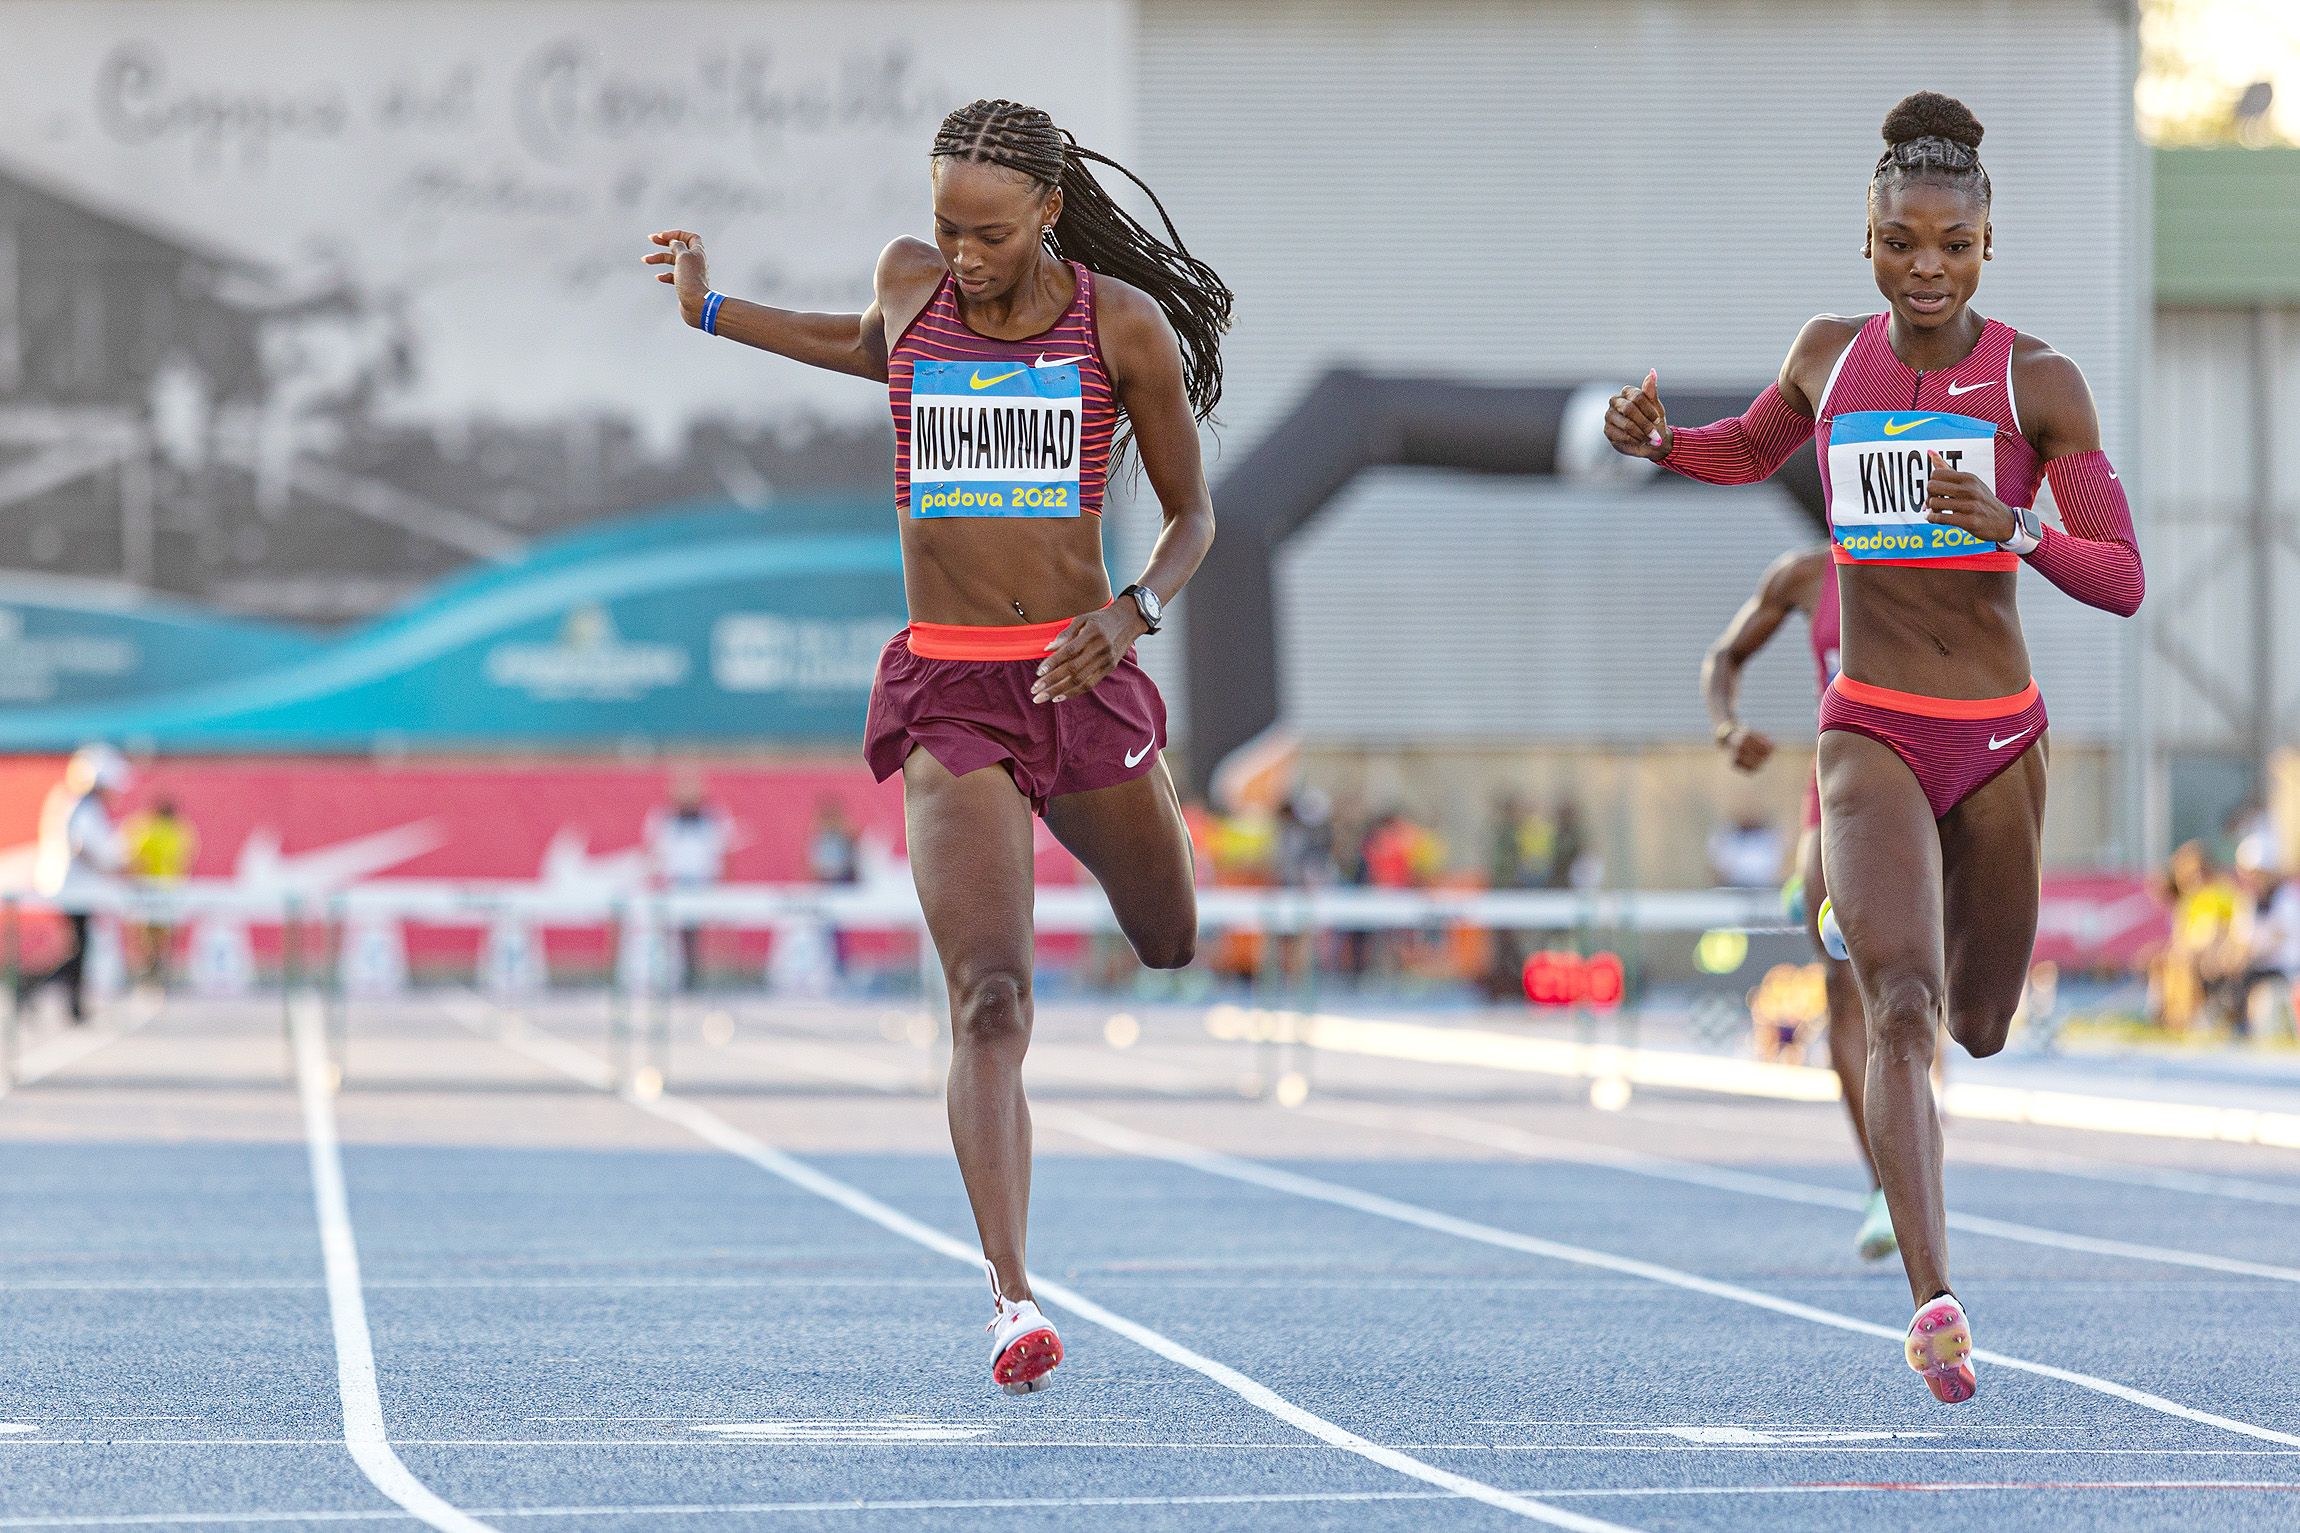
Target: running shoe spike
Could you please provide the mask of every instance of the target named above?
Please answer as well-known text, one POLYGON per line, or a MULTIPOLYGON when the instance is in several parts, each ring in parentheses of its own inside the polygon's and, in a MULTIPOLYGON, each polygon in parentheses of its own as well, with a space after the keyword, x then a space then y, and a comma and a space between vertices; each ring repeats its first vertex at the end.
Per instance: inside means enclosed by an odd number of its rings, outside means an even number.
POLYGON ((1823 948, 1831 958, 1842 962, 1849 960, 1849 949, 1842 931, 1834 916, 1832 899, 1824 895, 1818 915, 1818 929, 1823 948))
POLYGON ((1051 1371, 1063 1361, 1064 1351, 1057 1331, 1031 1299, 1010 1300, 1000 1291, 994 1267, 989 1268, 996 1314, 987 1327, 995 1336, 991 1369, 993 1380, 1009 1393, 1024 1394, 1040 1391, 1051 1383, 1051 1371))
POLYGON ((1971 1400, 1978 1387, 1971 1359, 1973 1348, 1969 1322, 1958 1300, 1946 1292, 1919 1308, 1908 1329, 1904 1350, 1909 1366, 1922 1376, 1936 1399, 1949 1405, 1971 1400))
POLYGON ((1873 1188, 1863 1208, 1863 1219, 1856 1236, 1857 1252, 1865 1261, 1878 1261, 1895 1253, 1897 1249, 1897 1240, 1890 1214, 1881 1190, 1873 1188))

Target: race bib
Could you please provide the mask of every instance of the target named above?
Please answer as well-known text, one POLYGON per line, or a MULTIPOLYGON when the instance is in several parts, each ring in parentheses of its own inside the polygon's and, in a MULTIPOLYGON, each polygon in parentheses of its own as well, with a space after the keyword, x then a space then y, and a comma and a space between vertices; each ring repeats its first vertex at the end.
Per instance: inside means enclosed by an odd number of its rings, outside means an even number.
POLYGON ((1831 423, 1828 458, 1832 535, 1836 544, 1857 561, 1881 561, 1951 557, 1997 551, 1999 545, 1974 538, 1962 529, 1928 522, 1925 500, 1931 465, 1927 454, 1937 454, 1953 468, 1973 474, 1994 493, 1995 424, 1983 419, 1947 413, 1861 411, 1838 414, 1831 423))
POLYGON ((914 365, 910 403, 910 498, 913 517, 1079 517, 1082 398, 1079 368, 1074 362, 1045 365, 921 360, 914 365))

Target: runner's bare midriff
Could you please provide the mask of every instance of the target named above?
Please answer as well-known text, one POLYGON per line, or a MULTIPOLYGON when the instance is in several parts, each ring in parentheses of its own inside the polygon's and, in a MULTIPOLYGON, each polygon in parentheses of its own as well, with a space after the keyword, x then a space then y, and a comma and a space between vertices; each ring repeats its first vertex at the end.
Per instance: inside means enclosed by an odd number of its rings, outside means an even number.
POLYGON ((2017 572, 1947 570, 1841 565, 1837 568, 1842 615, 1842 670, 1854 680, 1929 697, 1963 699, 2006 697, 2023 689, 2031 679, 2030 662, 2016 608, 2017 572))
POLYGON ((916 621, 971 625, 1004 625, 1065 619, 1106 605, 1112 594, 1102 554, 1099 517, 1052 520, 970 518, 919 519, 900 517, 906 595, 910 617, 916 621))

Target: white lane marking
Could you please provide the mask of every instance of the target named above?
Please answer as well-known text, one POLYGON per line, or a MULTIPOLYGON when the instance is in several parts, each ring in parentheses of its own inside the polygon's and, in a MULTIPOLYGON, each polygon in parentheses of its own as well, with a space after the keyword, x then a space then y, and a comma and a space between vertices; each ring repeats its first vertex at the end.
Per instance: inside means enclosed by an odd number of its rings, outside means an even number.
POLYGON ((1895 1429, 1849 1430, 1825 1430, 1770 1428, 1761 1429, 1737 1425, 1717 1426, 1677 1426, 1642 1428, 1613 1427, 1605 1430, 1626 1435, 1674 1437, 1690 1443, 1709 1445, 1762 1446, 1834 1444, 1897 1439, 1903 1437, 1939 1438, 1948 1434, 1942 1431, 1895 1429))
MULTIPOLYGON (((1391 1445, 1420 1453, 1764 1453, 1833 1454, 2044 1456, 2129 1457, 2300 1458, 2300 1453, 2279 1449, 2125 1448, 2115 1447, 2002 1447, 1987 1445, 1824 1445, 1810 1449, 1793 1445, 1664 1443, 1406 1442, 1391 1445)), ((933 1445, 939 1449, 1110 1449, 1128 1452, 1148 1451, 1298 1454, 1323 1450, 1321 1442, 1245 1443, 1125 1440, 1083 1437, 968 1442, 933 1445)), ((0 1441, 0 1448, 92 1447, 112 1450, 163 1447, 334 1447, 341 1438, 145 1438, 115 1436, 99 1438, 13 1438, 0 1441)), ((402 1437, 395 1440, 399 1446, 459 1448, 677 1448, 705 1451, 732 1445, 686 1438, 467 1438, 433 1439, 402 1437)), ((377 1515, 407 1521, 407 1513, 396 1511, 377 1515)), ((472 1515, 499 1516, 501 1512, 476 1512, 472 1515)))
POLYGON ((36 1424, 26 1423, 0 1422, 0 1436, 38 1433, 42 1429, 36 1424))
MULTIPOLYGON (((1840 1090, 1832 1070, 1697 1053, 1579 1043, 1483 1030, 1319 1014, 1250 1012, 1233 1006, 1215 1006, 1206 1015, 1208 1034, 1229 1041, 1284 1034, 1314 1049, 1373 1057, 1586 1079, 1617 1077, 1635 1084, 1682 1091, 1816 1102, 1837 1101, 1840 1090)), ((2115 1134, 2223 1141, 2300 1149, 2300 1113, 2103 1096, 1951 1081, 1942 1094, 1942 1110, 1952 1117, 2115 1134)))
MULTIPOLYGON (((1041 1109, 1037 1119, 1113 1149, 1181 1165, 1216 1176, 1493 1246, 1578 1265, 1623 1273, 1837 1329, 1903 1342, 1901 1330, 1653 1263, 1501 1229, 1394 1199, 1136 1131, 1074 1109, 1041 1109)), ((2106 1379, 1977 1347, 1972 1356, 1986 1363, 2060 1381, 2171 1416, 2289 1447, 2300 1447, 2300 1436, 2209 1412, 2106 1379)))
MULTIPOLYGON (((1402 1474, 1536 1522, 1591 1533, 1623 1533, 1621 1527, 1544 1504, 1437 1466, 1355 1434, 1291 1402, 1259 1382, 1152 1329, 1108 1309, 1064 1285, 1033 1278, 1033 1289, 1040 1297, 1212 1381, 1265 1412, 1326 1443, 1402 1474)), ((980 1266, 981 1255, 971 1247, 764 1143, 705 1109, 668 1094, 645 1099, 626 1093, 620 1098, 633 1107, 682 1126, 697 1137, 912 1242, 972 1268, 980 1266)), ((549 1035, 513 1025, 497 1034, 506 1046, 602 1089, 612 1089, 606 1063, 549 1035)))
MULTIPOLYGON (((696 1517, 823 1513, 1217 1507, 1432 1502, 1454 1499, 1439 1491, 1314 1491, 1201 1495, 1153 1495, 1089 1497, 872 1500, 552 1506, 484 1509, 491 1518, 696 1517)), ((2118 1481, 1915 1482, 1705 1486, 1588 1487, 1542 1491, 1559 1499, 1797 1496, 1892 1493, 1999 1492, 2229 1491, 2292 1492, 2300 1486, 2288 1481, 2160 1480, 2118 1481)), ((0 1517, 0 1528, 120 1527, 237 1524, 386 1522, 404 1520, 402 1512, 311 1510, 255 1512, 97 1515, 54 1517, 0 1517)))
POLYGON ((1973 1140, 1960 1135, 1953 1146, 1958 1159, 2112 1185, 2136 1186, 2287 1207, 2300 1207, 2300 1186, 2286 1186, 2244 1178, 2165 1167, 2139 1166, 1973 1140))
POLYGON ((122 1020, 118 1026, 82 1028, 25 1051, 18 1059, 13 1085, 0 1081, 0 1097, 41 1081, 140 1031, 160 1014, 165 1002, 147 993, 134 993, 121 1004, 122 1020))
MULTIPOLYGON (((1531 1158, 1571 1161, 1731 1193, 1857 1212, 1866 1206, 1862 1195, 1776 1177, 1688 1162, 1605 1145, 1578 1143, 1495 1124, 1467 1116, 1435 1112, 1361 1113, 1326 1105, 1307 1105, 1297 1110, 1330 1121, 1377 1127, 1405 1125, 1430 1136, 1506 1149, 1531 1158)), ((1950 1210, 1946 1216, 1949 1228, 2024 1244, 2300 1284, 2300 1269, 2155 1245, 2100 1238, 1950 1210)))
POLYGON ((965 1442, 986 1436, 994 1429, 989 1424, 908 1421, 889 1419, 849 1421, 811 1420, 693 1424, 693 1430, 725 1441, 770 1444, 792 1443, 905 1444, 965 1442))
POLYGON ((390 1443, 383 1417, 370 1330, 366 1316, 355 1238, 349 1215, 332 1100, 331 1070, 320 1022, 312 1007, 299 1004, 292 1014, 291 1029, 333 1333, 345 1447, 370 1482, 399 1508, 442 1533, 493 1533, 488 1525, 449 1504, 421 1482, 399 1458, 390 1443))

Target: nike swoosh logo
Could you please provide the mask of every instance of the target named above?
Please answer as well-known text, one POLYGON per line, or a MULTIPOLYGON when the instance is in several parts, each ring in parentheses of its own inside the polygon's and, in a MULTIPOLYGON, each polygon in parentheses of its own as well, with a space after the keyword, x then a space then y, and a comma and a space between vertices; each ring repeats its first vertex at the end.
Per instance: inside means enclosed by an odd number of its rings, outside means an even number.
POLYGON ((2001 739, 1997 738, 1992 732, 1987 749, 1993 752, 2018 741, 2026 736, 2034 727, 2020 731, 2012 736, 2001 739))
POLYGON ((973 389, 980 390, 1021 375, 1026 369, 1017 367, 1017 369, 985 379, 978 370, 972 375, 970 382, 973 389))
POLYGON ((2118 480, 2119 476, 2116 471, 2110 470, 2108 473, 2108 477, 2113 480, 2118 480))
POLYGON ((1887 436, 1897 436, 1937 418, 1925 417, 1905 423, 1898 423, 1889 419, 1882 429, 1887 436))
POLYGON ((1124 759, 1124 766, 1129 769, 1140 763, 1155 745, 1155 739, 1145 743, 1139 750, 1128 753, 1124 759))
POLYGON ((1947 392, 1953 396, 1957 396, 1967 393, 1994 386, 1995 380, 1988 380, 1974 384, 1961 386, 1952 382, 1947 387, 1947 392))
POLYGON ((1089 359, 1082 356, 1050 359, 1041 353, 1034 366, 1041 368, 1069 365, 1079 365, 1089 359))

